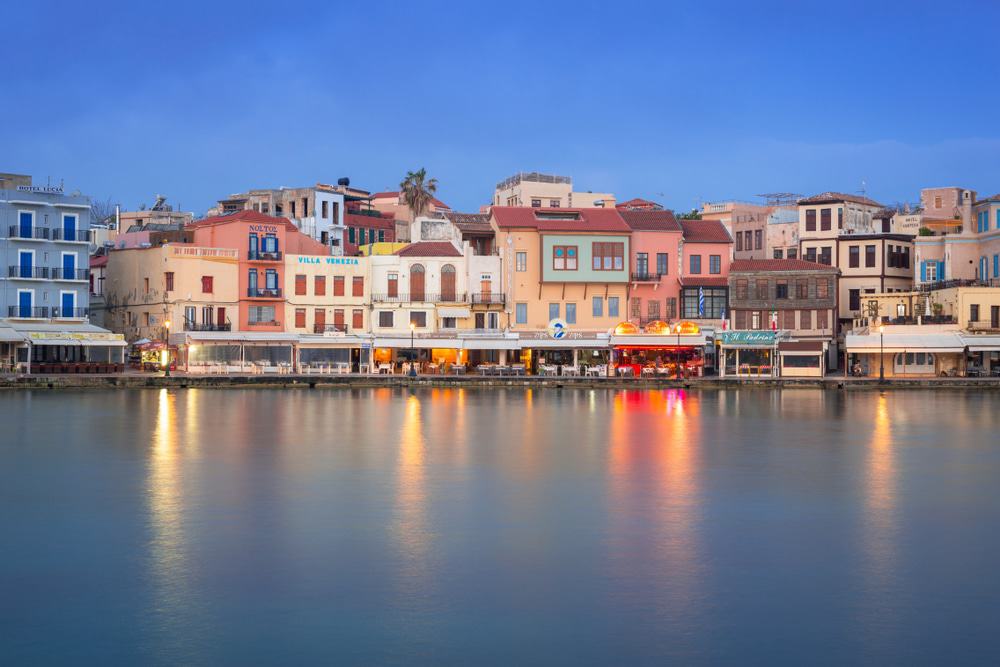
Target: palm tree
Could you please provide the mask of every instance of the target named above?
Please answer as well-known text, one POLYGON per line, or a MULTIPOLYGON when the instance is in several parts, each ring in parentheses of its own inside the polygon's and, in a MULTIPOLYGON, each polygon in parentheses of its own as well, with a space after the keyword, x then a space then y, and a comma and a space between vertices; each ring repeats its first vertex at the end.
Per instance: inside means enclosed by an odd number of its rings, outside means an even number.
POLYGON ((434 198, 438 182, 436 178, 427 179, 427 173, 424 167, 415 172, 408 172, 400 187, 404 202, 409 209, 414 219, 426 212, 434 198))

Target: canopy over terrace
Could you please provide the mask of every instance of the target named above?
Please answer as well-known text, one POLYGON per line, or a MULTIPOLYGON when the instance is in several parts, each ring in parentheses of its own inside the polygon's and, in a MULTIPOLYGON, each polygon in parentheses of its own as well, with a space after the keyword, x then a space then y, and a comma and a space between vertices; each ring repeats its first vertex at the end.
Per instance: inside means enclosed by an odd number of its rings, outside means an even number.
POLYGON ((13 322, 8 326, 23 338, 17 346, 17 362, 24 364, 25 370, 30 373, 33 365, 41 372, 93 372, 97 366, 101 371, 122 370, 123 356, 126 343, 123 336, 88 323, 57 323, 13 322))
POLYGON ((609 337, 618 367, 631 367, 631 372, 637 376, 645 371, 669 375, 679 375, 678 371, 685 369, 688 374, 703 374, 704 354, 708 338, 706 334, 696 323, 683 321, 670 325, 660 321, 653 321, 642 330, 632 323, 622 322, 613 329, 609 337))
POLYGON ((219 368, 231 372, 240 372, 262 367, 292 365, 294 360, 294 349, 300 339, 296 333, 268 332, 183 331, 171 334, 169 342, 180 349, 186 370, 196 372, 219 368))
POLYGON ((478 363, 487 360, 506 363, 507 351, 518 351, 521 346, 517 334, 506 332, 471 332, 457 331, 453 333, 418 334, 412 337, 406 334, 376 335, 372 342, 375 352, 375 361, 382 363, 390 363, 403 359, 409 360, 411 357, 423 363, 432 365, 478 363))
POLYGON ((964 351, 965 344, 959 332, 898 333, 887 331, 882 335, 877 332, 865 333, 848 333, 845 340, 845 348, 848 353, 877 353, 881 352, 889 353, 923 351, 941 353, 959 353, 964 351))
POLYGON ((299 369, 328 367, 332 364, 344 369, 344 371, 360 372, 369 368, 372 344, 372 336, 364 334, 343 334, 335 331, 334 334, 299 334, 296 365, 299 369))

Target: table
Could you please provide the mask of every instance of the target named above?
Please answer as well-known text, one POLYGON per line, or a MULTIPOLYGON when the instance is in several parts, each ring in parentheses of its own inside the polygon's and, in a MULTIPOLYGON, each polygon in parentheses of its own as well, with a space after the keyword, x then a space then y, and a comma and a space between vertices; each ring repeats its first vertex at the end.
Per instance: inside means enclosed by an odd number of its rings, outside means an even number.
POLYGON ((621 376, 630 376, 634 377, 634 371, 633 366, 627 365, 616 367, 616 373, 621 376))
POLYGON ((392 364, 386 363, 380 363, 377 367, 378 374, 393 374, 393 369, 392 364))

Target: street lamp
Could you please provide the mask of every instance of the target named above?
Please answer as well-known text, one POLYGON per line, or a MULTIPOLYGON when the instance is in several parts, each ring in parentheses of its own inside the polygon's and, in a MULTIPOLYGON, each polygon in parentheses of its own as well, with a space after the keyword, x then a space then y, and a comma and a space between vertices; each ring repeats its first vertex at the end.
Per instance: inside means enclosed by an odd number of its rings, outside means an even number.
POLYGON ((169 332, 171 325, 171 321, 168 319, 164 321, 165 330, 167 334, 165 344, 166 346, 163 352, 163 357, 165 364, 165 373, 164 377, 170 377, 170 368, 169 345, 169 332))
POLYGON ((410 377, 416 377, 417 375, 416 369, 415 365, 416 359, 414 344, 414 333, 415 325, 413 321, 409 323, 411 334, 411 345, 410 349, 411 357, 411 366, 409 374, 410 377))
POLYGON ((880 368, 879 377, 880 383, 884 382, 884 325, 879 325, 880 343, 880 368))
POLYGON ((679 323, 678 323, 675 328, 677 335, 676 363, 676 368, 675 373, 676 379, 681 380, 681 360, 680 341, 681 327, 679 323))

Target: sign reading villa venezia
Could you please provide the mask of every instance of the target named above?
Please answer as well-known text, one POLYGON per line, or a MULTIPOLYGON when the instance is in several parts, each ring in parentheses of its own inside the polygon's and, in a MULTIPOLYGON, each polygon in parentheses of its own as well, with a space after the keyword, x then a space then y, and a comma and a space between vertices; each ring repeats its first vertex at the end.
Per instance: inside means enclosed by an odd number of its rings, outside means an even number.
POLYGON ((298 257, 298 264, 318 264, 341 265, 358 265, 359 263, 358 258, 346 257, 329 257, 307 256, 302 256, 298 257))

